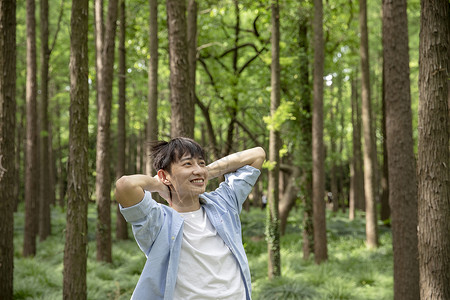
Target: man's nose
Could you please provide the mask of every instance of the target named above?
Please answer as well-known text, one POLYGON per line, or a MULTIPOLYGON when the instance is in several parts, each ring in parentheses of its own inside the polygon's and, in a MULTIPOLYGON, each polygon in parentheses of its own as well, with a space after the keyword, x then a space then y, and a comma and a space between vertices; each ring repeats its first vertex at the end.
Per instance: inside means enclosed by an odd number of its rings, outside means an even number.
POLYGON ((196 163, 195 162, 194 167, 193 173, 197 174, 201 174, 205 172, 204 168, 198 163, 196 163))

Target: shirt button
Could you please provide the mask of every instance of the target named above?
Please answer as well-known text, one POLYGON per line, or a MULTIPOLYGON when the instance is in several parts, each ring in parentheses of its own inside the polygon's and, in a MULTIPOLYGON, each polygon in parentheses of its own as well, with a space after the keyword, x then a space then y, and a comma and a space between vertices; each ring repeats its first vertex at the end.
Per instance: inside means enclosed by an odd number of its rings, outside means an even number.
POLYGON ((171 239, 174 240, 175 238, 176 237, 172 236, 171 239))

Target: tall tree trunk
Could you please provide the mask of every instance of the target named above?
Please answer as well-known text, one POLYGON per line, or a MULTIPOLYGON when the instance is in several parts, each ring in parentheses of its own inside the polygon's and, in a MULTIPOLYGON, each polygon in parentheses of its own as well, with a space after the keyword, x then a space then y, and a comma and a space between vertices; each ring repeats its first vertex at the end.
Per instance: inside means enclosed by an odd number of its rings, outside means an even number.
POLYGON ((13 234, 14 230, 14 219, 13 215, 16 199, 14 195, 14 186, 17 185, 16 178, 15 149, 15 143, 10 141, 15 141, 16 111, 16 99, 15 95, 16 83, 16 1, 7 1, 0 5, 0 154, 0 237, 0 264, 1 268, 0 277, 0 298, 7 300, 13 300, 13 284, 14 252, 13 234))
POLYGON ((188 85, 190 104, 193 108, 192 118, 195 125, 195 114, 196 92, 196 73, 197 39, 197 14, 198 6, 196 0, 189 0, 187 10, 187 38, 188 60, 188 70, 189 78, 188 85))
POLYGON ((48 99, 49 95, 48 90, 49 66, 49 59, 50 53, 48 45, 48 38, 49 34, 48 25, 48 0, 40 0, 40 13, 41 43, 41 79, 40 108, 41 132, 39 136, 40 138, 40 187, 39 220, 39 236, 41 241, 45 240, 51 233, 50 200, 51 190, 49 176, 50 172, 49 147, 49 129, 48 106, 48 99))
POLYGON ((367 19, 367 6, 366 0, 360 0, 359 22, 360 26, 360 51, 361 63, 362 85, 362 116, 364 143, 364 178, 365 192, 366 214, 366 243, 369 248, 373 248, 378 247, 378 240, 377 217, 375 198, 375 171, 377 163, 376 152, 376 147, 374 135, 371 108, 369 60, 368 38, 367 19))
POLYGON ((36 35, 35 4, 35 0, 27 0, 27 75, 26 92, 27 114, 27 134, 26 157, 27 161, 26 165, 25 184, 25 226, 23 252, 23 256, 31 256, 36 254, 36 240, 38 224, 38 204, 37 200, 39 193, 38 181, 39 175, 37 140, 37 107, 36 100, 37 96, 36 77, 36 35))
POLYGON ((234 138, 234 125, 236 121, 238 101, 237 90, 237 86, 239 74, 238 67, 239 48, 240 30, 240 15, 239 0, 234 0, 235 22, 234 33, 235 31, 234 41, 234 45, 232 61, 232 66, 233 74, 236 78, 236 80, 232 82, 232 93, 231 97, 233 100, 233 104, 228 106, 226 110, 229 110, 230 118, 229 116, 230 121, 228 125, 227 134, 224 152, 221 154, 224 156, 230 154, 232 151, 233 142, 234 138))
POLYGON ((126 163, 126 167, 127 173, 131 174, 135 174, 139 172, 137 172, 136 163, 136 157, 137 147, 131 146, 133 145, 137 145, 137 140, 138 140, 135 134, 133 133, 132 132, 128 138, 129 140, 127 144, 126 142, 126 157, 128 158, 126 163))
POLYGON ((353 77, 351 81, 352 122, 353 131, 352 129, 352 155, 350 169, 350 182, 349 219, 352 220, 355 218, 355 213, 356 209, 364 210, 364 183, 362 165, 361 142, 361 130, 360 113, 356 81, 353 77))
POLYGON ((383 32, 384 82, 384 93, 386 120, 386 146, 388 153, 389 202, 391 207, 394 260, 394 299, 420 299, 419 284, 419 272, 417 242, 417 203, 416 166, 415 162, 410 93, 408 39, 407 6, 406 0, 393 2, 383 1, 383 32))
POLYGON ((312 156, 313 168, 312 172, 313 176, 312 180, 313 204, 314 245, 315 261, 318 264, 328 259, 327 246, 325 209, 324 192, 324 156, 323 133, 323 84, 324 62, 323 20, 323 5, 322 0, 314 0, 314 19, 313 23, 314 41, 314 72, 313 95, 312 136, 312 156))
MULTIPOLYGON (((56 138, 57 140, 57 152, 56 157, 57 161, 56 163, 57 169, 56 169, 58 185, 58 202, 60 207, 65 207, 65 200, 64 200, 66 192, 66 185, 64 179, 65 178, 64 173, 65 168, 64 164, 62 160, 62 156, 61 133, 61 113, 60 104, 58 99, 56 99, 55 110, 55 115, 57 127, 58 129, 56 138)), ((58 90, 58 87, 55 88, 58 90)))
POLYGON ((21 171, 24 165, 23 161, 24 153, 25 153, 23 145, 25 133, 25 103, 16 103, 18 104, 16 108, 18 118, 16 121, 16 128, 15 163, 15 182, 13 195, 14 203, 14 212, 16 212, 19 204, 19 199, 24 199, 23 195, 24 189, 24 180, 22 175, 21 177, 21 171))
POLYGON ((88 189, 88 146, 89 142, 88 133, 89 98, 88 71, 88 0, 74 0, 72 4, 71 25, 71 47, 70 66, 71 96, 69 137, 68 186, 68 193, 66 239, 64 255, 63 299, 87 299, 86 271, 87 267, 87 210, 89 198, 88 189))
POLYGON ((96 106, 98 109, 98 101, 99 95, 98 91, 100 82, 103 82, 101 69, 103 69, 103 61, 101 53, 103 52, 104 36, 104 17, 103 0, 94 0, 94 26, 95 44, 96 52, 95 50, 96 70, 96 91, 97 89, 96 98, 96 106))
POLYGON ((449 165, 450 161, 449 144, 450 129, 449 110, 449 61, 448 50, 450 46, 449 36, 450 32, 450 20, 449 4, 447 0, 426 1, 421 0, 421 22, 419 56, 419 120, 418 159, 418 232, 420 283, 420 293, 421 299, 450 299, 450 190, 449 165))
POLYGON ((53 141, 53 126, 51 122, 49 122, 49 126, 48 135, 49 133, 48 145, 49 165, 50 163, 49 170, 49 179, 50 193, 48 196, 49 201, 50 205, 55 205, 56 203, 56 199, 55 195, 56 191, 55 189, 56 175, 55 177, 56 171, 56 162, 54 157, 53 144, 52 139, 53 141))
MULTIPOLYGON (((344 186, 344 182, 347 172, 344 167, 344 162, 342 156, 338 159, 340 163, 337 171, 338 173, 338 195, 337 193, 338 201, 338 206, 340 206, 343 213, 345 213, 347 205, 346 200, 348 199, 348 195, 347 190, 344 186)), ((339 138, 338 153, 344 153, 344 137, 345 133, 344 129, 345 127, 344 114, 344 109, 340 109, 337 104, 337 111, 339 114, 339 127, 342 129, 338 135, 339 138)), ((344 107, 343 92, 343 78, 339 73, 336 80, 336 82, 338 91, 337 95, 338 105, 339 103, 344 107)))
POLYGON ((308 17, 303 11, 302 7, 299 7, 299 13, 300 17, 299 26, 299 52, 300 76, 299 76, 301 107, 300 123, 301 133, 300 153, 303 153, 304 160, 301 166, 302 172, 301 188, 303 192, 303 202, 304 208, 303 219, 302 246, 304 260, 309 259, 310 254, 314 252, 313 243, 313 215, 312 192, 312 166, 311 162, 312 158, 312 129, 311 106, 311 92, 309 79, 308 38, 308 30, 309 22, 308 17))
MULTIPOLYGON (((218 146, 217 145, 216 137, 212 123, 211 117, 209 111, 209 107, 205 106, 196 96, 196 102, 198 106, 201 110, 204 117, 208 134, 208 137, 209 143, 208 143, 210 151, 207 152, 211 152, 213 156, 213 160, 216 160, 220 158, 220 151, 218 146)), ((207 144, 203 144, 201 145, 205 145, 207 144)))
POLYGON ((171 137, 183 136, 193 138, 194 136, 194 125, 195 107, 189 93, 189 72, 187 40, 186 5, 185 1, 171 0, 166 0, 167 10, 167 18, 169 41, 170 73, 170 90, 171 112, 171 137))
MULTIPOLYGON (((380 219, 385 223, 389 222, 390 218, 389 193, 389 186, 388 163, 387 143, 386 120, 386 60, 387 59, 383 58, 382 88, 382 120, 383 150, 383 154, 382 173, 380 185, 381 187, 381 196, 380 203, 381 201, 380 219)), ((383 34, 383 38, 385 38, 383 34)), ((383 44, 385 41, 383 40, 383 44)), ((384 13, 383 16, 384 19, 384 13)), ((409 67, 408 70, 409 73, 409 67)), ((409 77, 408 80, 409 83, 409 77)), ((409 94, 409 88, 408 91, 409 94)))
POLYGON ((148 115, 147 132, 146 155, 146 174, 155 174, 156 170, 153 170, 152 163, 150 156, 151 148, 151 142, 158 140, 158 122, 157 118, 158 104, 158 92, 157 88, 158 74, 158 19, 157 0, 149 0, 149 8, 150 12, 149 17, 149 49, 150 53, 149 66, 148 89, 148 115))
POLYGON ((338 186, 337 165, 336 167, 337 161, 337 152, 336 145, 337 133, 335 128, 336 124, 335 112, 338 113, 338 104, 330 106, 330 123, 333 124, 330 133, 330 155, 331 159, 330 175, 329 173, 330 179, 330 185, 332 201, 332 210, 334 213, 338 211, 339 207, 338 196, 338 186))
POLYGON ((105 36, 103 42, 102 52, 96 54, 102 58, 102 65, 100 70, 96 70, 101 74, 97 83, 98 105, 97 145, 96 150, 96 192, 98 220, 97 223, 97 261, 112 262, 111 245, 111 203, 110 148, 110 125, 112 100, 112 88, 114 69, 114 60, 115 40, 118 0, 110 0, 108 4, 108 13, 105 30, 105 36))
MULTIPOLYGON (((271 129, 269 140, 269 160, 273 167, 269 170, 268 193, 268 202, 266 231, 268 246, 268 275, 269 279, 281 276, 280 241, 279 218, 278 204, 279 206, 279 182, 280 160, 279 153, 281 141, 280 140, 280 132, 276 129, 271 129)), ((279 29, 280 25, 280 20, 278 0, 273 0, 271 4, 271 22, 272 26, 271 37, 272 51, 271 74, 271 105, 270 109, 272 117, 275 114, 280 104, 280 74, 279 51, 280 33, 279 29)))
MULTIPOLYGON (((118 114, 117 145, 117 155, 116 178, 118 178, 125 174, 125 153, 126 131, 126 63, 126 50, 125 46, 126 32, 126 21, 125 0, 121 0, 120 4, 119 51, 119 59, 118 82, 119 89, 118 90, 118 99, 119 105, 118 114)), ((120 211, 119 207, 117 205, 116 214, 116 237, 123 240, 128 239, 128 226, 126 221, 120 211)))

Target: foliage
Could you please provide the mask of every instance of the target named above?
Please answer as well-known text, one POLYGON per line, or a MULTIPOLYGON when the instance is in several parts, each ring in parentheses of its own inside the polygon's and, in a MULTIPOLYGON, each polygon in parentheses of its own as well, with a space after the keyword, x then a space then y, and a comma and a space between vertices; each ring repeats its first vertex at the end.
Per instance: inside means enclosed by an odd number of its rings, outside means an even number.
MULTIPOLYGON (((196 92, 198 99, 208 108, 219 150, 225 147, 230 126, 234 132, 231 152, 256 145, 260 145, 267 148, 269 127, 280 129, 282 143, 287 157, 294 165, 301 166, 309 163, 310 158, 298 154, 302 142, 300 136, 300 122, 306 115, 300 104, 300 91, 306 87, 299 84, 300 58, 306 56, 311 66, 313 49, 310 45, 306 54, 299 49, 299 36, 298 27, 300 20, 308 20, 308 39, 311 46, 311 32, 312 4, 311 0, 295 1, 280 1, 280 49, 282 105, 273 121, 270 115, 270 6, 264 1, 239 0, 239 38, 236 43, 236 11, 232 0, 198 1, 198 57, 196 77, 196 92)), ((326 46, 324 105, 324 140, 327 147, 326 159, 328 171, 333 160, 339 165, 347 165, 351 156, 352 130, 351 125, 350 78, 358 78, 359 62, 359 47, 358 2, 338 0, 324 5, 324 35, 326 46), (330 150, 331 141, 342 141, 342 149, 330 150), (334 120, 329 116, 333 110, 335 114, 334 120)), ((144 136, 147 113, 149 38, 148 20, 149 14, 147 0, 127 1, 126 47, 127 73, 127 114, 126 118, 128 142, 134 145, 139 136, 144 136)), ((50 58, 50 116, 53 127, 53 145, 64 166, 68 156, 70 97, 69 71, 70 41, 70 1, 63 1, 62 20, 58 36, 50 58), (57 107, 61 116, 56 115, 57 107)), ((159 68, 158 73, 158 121, 160 138, 168 138, 170 131, 169 76, 167 26, 165 3, 159 2, 158 7, 159 68)), ((368 4, 368 12, 371 74, 378 147, 382 141, 381 128, 381 45, 380 2, 370 0, 368 4)), ((96 93, 94 25, 93 14, 89 15, 89 54, 90 112, 89 120, 90 190, 94 191, 96 126, 96 93)), ((408 1, 409 28, 410 34, 411 90, 414 129, 417 125, 418 90, 417 86, 418 64, 419 0, 408 1)), ((20 107, 25 104, 26 61, 25 56, 26 43, 25 6, 23 1, 17 8, 17 84, 18 120, 22 119, 20 107)), ((54 41, 61 0, 50 0, 50 44, 54 41)), ((205 131, 205 117, 197 106, 195 138, 209 144, 205 131)), ((113 98, 111 133, 112 140, 111 151, 115 153, 115 142, 118 102, 113 98)), ((117 96, 117 83, 115 79, 113 95, 117 96)), ((36 42, 39 49, 40 37, 38 33, 36 42)), ((88 11, 93 12, 93 1, 88 11)), ((36 19, 39 26, 39 12, 36 19)), ((115 164, 113 154, 112 169, 115 164)))
MULTIPOLYGON (((293 1, 280 0, 280 50, 282 103, 274 118, 270 117, 270 6, 264 1, 239 0, 239 17, 240 27, 236 65, 233 60, 235 37, 236 13, 233 0, 210 1, 198 1, 198 52, 196 92, 199 101, 208 107, 219 149, 225 147, 228 127, 236 125, 232 151, 259 144, 267 149, 270 125, 280 130, 283 147, 283 156, 299 167, 308 163, 309 158, 300 153, 300 121, 309 114, 301 109, 300 91, 306 87, 299 84, 299 59, 304 56, 311 62, 314 49, 310 46, 306 54, 299 50, 298 24, 301 19, 312 20, 312 4, 311 0, 293 1), (233 117, 238 121, 238 125, 231 123, 233 117)), ((304 298, 331 299, 389 299, 392 295, 392 264, 389 232, 383 232, 381 238, 383 246, 370 252, 365 249, 363 225, 360 218, 351 223, 341 216, 333 218, 328 216, 329 225, 328 230, 330 260, 321 266, 300 259, 299 212, 290 217, 286 235, 282 239, 282 278, 270 283, 265 280, 267 255, 266 242, 264 238, 264 213, 253 209, 250 214, 243 213, 244 242, 252 268, 255 299, 268 297, 294 299, 293 291, 304 298)), ((324 36, 326 43, 324 106, 324 140, 327 147, 327 167, 329 171, 332 161, 341 166, 348 178, 348 163, 351 157, 352 139, 350 95, 350 80, 359 76, 359 46, 358 1, 336 0, 324 5, 324 36), (331 141, 343 143, 342 148, 332 152, 331 141)), ((20 208, 15 217, 15 298, 61 299, 61 286, 65 212, 54 207, 52 214, 53 236, 39 245, 37 256, 33 259, 22 258, 20 253, 23 230, 23 214, 20 208)), ((135 147, 139 136, 143 136, 147 119, 148 43, 148 0, 127 1, 127 36, 126 40, 127 66, 127 134, 131 147, 135 147)), ((143 256, 133 241, 116 242, 113 247, 114 265, 102 265, 95 262, 95 210, 90 206, 89 229, 88 295, 92 299, 109 294, 111 298, 128 299, 142 268, 143 256)), ((70 1, 64 1, 61 28, 50 58, 50 116, 53 127, 53 146, 64 167, 68 158, 70 103, 69 60, 70 30, 70 1)), ((381 126, 381 75, 382 67, 380 1, 368 0, 368 13, 372 95, 376 120, 378 150, 382 141, 381 126)), ((158 94, 158 121, 160 138, 168 138, 170 131, 169 74, 167 31, 165 3, 158 3, 159 49, 158 94)), ((96 95, 94 25, 92 13, 90 13, 89 28, 89 76, 90 90, 89 141, 90 195, 95 191, 96 95)), ((17 4, 17 120, 24 120, 26 68, 26 10, 24 1, 17 4)), ((417 128, 418 82, 419 0, 408 1, 408 9, 410 40, 411 92, 413 115, 413 128, 417 128)), ((50 42, 53 41, 61 0, 50 0, 50 42)), ((195 138, 209 143, 204 137, 205 117, 197 106, 195 138)), ((111 151, 115 152, 117 100, 113 98, 112 139, 111 151)), ((23 186, 23 165, 24 158, 22 153, 20 172, 23 186)), ((311 41, 312 33, 310 24, 307 38, 311 41)), ((112 95, 117 96, 117 81, 112 95)), ((93 0, 88 11, 93 12, 93 0)), ((265 167, 271 169, 272 165, 268 162, 265 167)), ((40 42, 38 33, 37 50, 40 42)))
MULTIPOLYGON (((387 228, 381 231, 381 248, 369 251, 364 244, 364 218, 360 215, 353 221, 349 221, 346 216, 341 214, 335 215, 329 213, 327 217, 330 261, 317 266, 313 260, 306 261, 301 258, 300 209, 288 219, 287 233, 281 240, 282 277, 273 281, 267 281, 267 246, 264 236, 264 226, 265 210, 254 209, 241 214, 244 244, 249 260, 252 275, 253 299, 391 299, 393 294, 391 233, 387 228)), ((14 299, 61 299, 64 243, 65 211, 57 207, 52 210, 52 236, 45 241, 38 244, 37 253, 34 258, 24 258, 21 254, 23 237, 24 215, 23 204, 15 214, 15 254, 14 299)), ((107 264, 96 262, 95 230, 96 210, 92 202, 89 206, 88 223, 88 264, 87 269, 88 299, 129 299, 145 263, 145 257, 133 239, 126 241, 113 241, 113 264, 107 264)), ((115 209, 112 209, 113 225, 115 217, 115 209)))

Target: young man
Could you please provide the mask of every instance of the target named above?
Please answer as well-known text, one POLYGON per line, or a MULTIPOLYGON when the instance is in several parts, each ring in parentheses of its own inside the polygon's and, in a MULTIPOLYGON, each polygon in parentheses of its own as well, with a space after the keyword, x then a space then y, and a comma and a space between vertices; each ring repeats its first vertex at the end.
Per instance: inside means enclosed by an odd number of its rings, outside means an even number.
POLYGON ((139 175, 123 176, 116 182, 116 198, 121 206, 121 211, 127 221, 133 225, 133 232, 140 249, 147 255, 147 260, 131 299, 225 299, 230 300, 251 299, 251 278, 247 259, 242 242, 241 227, 239 216, 243 204, 260 174, 260 169, 265 158, 265 153, 261 146, 229 155, 206 166, 204 151, 200 145, 188 138, 175 138, 168 142, 160 142, 152 148, 153 167, 158 171, 156 176, 139 175), (225 174, 225 180, 214 192, 204 193, 208 180, 225 174), (168 202, 169 206, 159 204, 152 199, 151 192, 158 193, 168 202))

